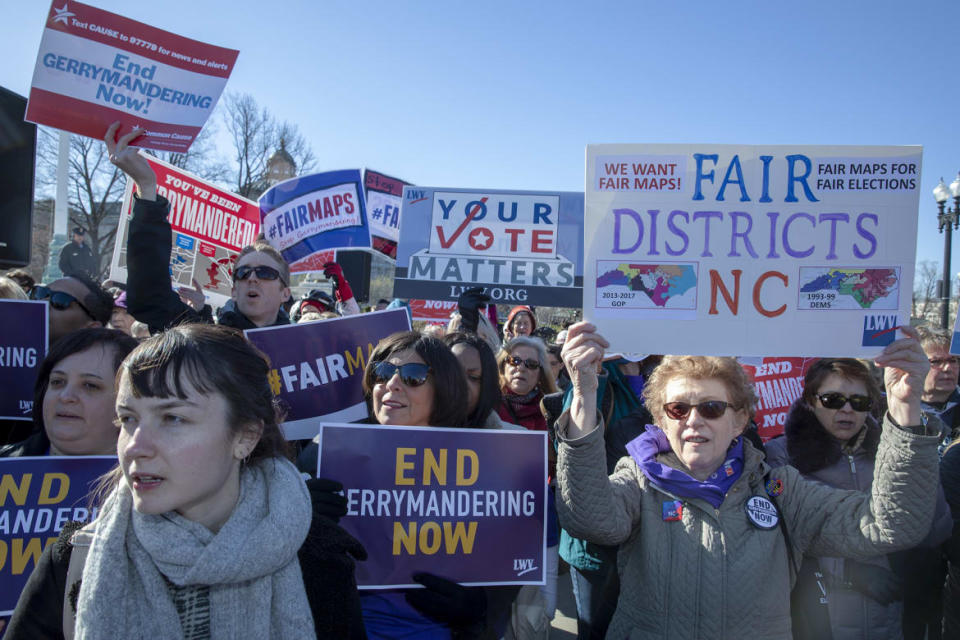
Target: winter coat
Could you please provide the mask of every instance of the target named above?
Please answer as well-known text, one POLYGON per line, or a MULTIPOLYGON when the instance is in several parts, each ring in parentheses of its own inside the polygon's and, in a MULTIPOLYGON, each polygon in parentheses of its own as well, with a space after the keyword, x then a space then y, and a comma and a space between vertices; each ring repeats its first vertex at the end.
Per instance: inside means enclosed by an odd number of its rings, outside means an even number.
MULTIPOLYGON (((558 502, 561 519, 572 534, 600 544, 621 545, 618 562, 621 590, 617 608, 608 630, 607 638, 791 639, 790 592, 804 553, 820 556, 840 555, 862 559, 916 544, 930 530, 937 482, 937 436, 920 435, 888 424, 883 432, 877 458, 881 460, 871 494, 834 489, 805 479, 789 465, 770 470, 761 452, 744 439, 744 470, 717 509, 701 498, 685 498, 679 520, 665 520, 664 504, 680 499, 655 487, 632 458, 623 458, 609 478, 606 471, 602 426, 575 440, 566 439, 571 418, 567 412, 559 419, 558 502), (766 530, 753 525, 745 510, 751 496, 767 497, 764 478, 769 472, 773 494, 789 534, 793 554, 788 554, 785 537, 777 524, 766 530)), ((673 451, 658 455, 658 462, 676 468, 684 467, 673 451)))
MULTIPOLYGON (((774 467, 790 464, 806 478, 821 482, 831 487, 869 493, 873 482, 876 457, 881 435, 880 425, 870 415, 862 432, 843 447, 822 425, 814 413, 801 399, 795 402, 787 416, 783 437, 769 441, 766 446, 768 464, 774 467)), ((840 557, 821 557, 817 558, 828 589, 828 609, 834 640, 867 638, 898 639, 902 637, 903 599, 884 605, 855 589, 847 579, 847 562, 840 557)), ((937 501, 934 523, 921 545, 928 547, 936 546, 949 537, 952 521, 942 491, 936 487, 937 501)), ((893 572, 902 583, 914 563, 909 562, 910 550, 894 555, 878 555, 862 562, 893 572)))
POLYGON ((953 529, 951 537, 945 546, 948 563, 948 574, 944 590, 943 603, 943 639, 960 638, 960 443, 947 449, 941 461, 941 477, 945 493, 953 515, 953 529))
MULTIPOLYGON (((136 196, 129 226, 127 249, 127 311, 138 320, 148 325, 152 334, 180 324, 213 321, 209 306, 198 312, 182 301, 172 287, 169 268, 172 245, 172 233, 170 223, 166 220, 170 207, 166 198, 158 195, 155 201, 142 200, 136 196)), ((256 328, 255 324, 238 311, 230 309, 219 316, 218 324, 242 330, 256 328)), ((289 324, 289 318, 281 308, 276 321, 269 326, 289 324)))
POLYGON ((97 261, 91 249, 88 245, 84 244, 79 245, 72 241, 62 248, 59 258, 58 265, 62 274, 66 277, 78 275, 82 275, 97 280, 99 275, 100 271, 97 261))
MULTIPOLYGON (((317 637, 357 640, 366 638, 360 613, 360 603, 354 575, 354 557, 365 558, 366 553, 358 542, 327 518, 315 514, 307 537, 298 554, 306 592, 313 616, 317 637)), ((73 548, 69 540, 82 523, 71 523, 64 528, 58 540, 43 551, 24 589, 5 635, 4 640, 63 639, 64 596, 69 599, 69 607, 73 614, 80 583, 66 585, 68 569, 73 548)))
POLYGON ((4 446, 0 450, 0 458, 13 457, 45 456, 49 453, 51 444, 45 432, 41 430, 34 433, 22 441, 4 446))

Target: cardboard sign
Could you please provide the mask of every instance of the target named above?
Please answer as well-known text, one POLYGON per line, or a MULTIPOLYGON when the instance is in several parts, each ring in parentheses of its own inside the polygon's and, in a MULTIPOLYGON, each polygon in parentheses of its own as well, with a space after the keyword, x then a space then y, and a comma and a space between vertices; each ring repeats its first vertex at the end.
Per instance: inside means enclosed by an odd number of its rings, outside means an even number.
POLYGON ((584 293, 584 318, 598 324, 614 350, 703 355, 871 356, 896 338, 896 327, 909 321, 914 265, 921 147, 830 147, 702 145, 590 145, 587 150, 584 293))
POLYGON ((48 303, 44 301, 30 301, 2 299, 0 303, 0 390, 0 419, 28 421, 32 419, 34 385, 42 361, 46 354, 48 346, 48 303))
POLYGON ((188 149, 213 111, 240 52, 196 41, 72 0, 54 0, 49 11, 37 58, 25 120, 101 140, 112 122, 121 121, 120 136, 139 126, 147 130, 137 141, 137 146, 155 149, 182 152, 188 149))
POLYGON ((90 495, 98 478, 117 465, 116 456, 75 456, 71 457, 25 457, 0 459, 0 616, 12 614, 20 594, 45 547, 55 542, 63 526, 70 521, 89 521, 96 517, 96 508, 90 509, 90 495))
POLYGON ((359 589, 418 587, 411 574, 422 571, 436 574, 466 585, 544 584, 547 474, 547 433, 527 431, 323 424, 319 436, 318 476, 343 482, 349 513, 338 523, 365 545, 369 558, 357 566, 356 575, 359 589))
POLYGON ((395 259, 400 228, 401 218, 402 191, 409 183, 365 168, 364 173, 364 182, 366 206, 370 219, 372 242, 373 248, 391 259, 395 259))
POLYGON ((576 193, 472 190, 404 187, 403 222, 398 250, 394 297, 432 300, 456 300, 463 289, 481 285, 494 303, 579 307, 581 303, 583 222, 583 195, 576 193))
MULTIPOLYGON (((157 175, 157 193, 170 201, 169 220, 173 233, 170 261, 171 280, 174 287, 191 287, 195 278, 200 284, 209 303, 213 306, 221 306, 231 298, 233 266, 240 249, 254 241, 260 230, 259 208, 256 203, 218 187, 212 183, 146 154, 142 154, 157 175)), ((135 186, 129 180, 123 202, 110 270, 110 279, 120 282, 127 282, 127 243, 133 208, 135 186)))
POLYGON ((289 179, 270 188, 259 199, 262 229, 267 241, 281 253, 290 266, 291 273, 322 272, 324 260, 331 250, 349 248, 371 248, 370 228, 363 198, 363 189, 359 170, 342 170, 315 174, 289 179))
POLYGON ((367 409, 362 390, 362 380, 368 357, 379 341, 393 333, 410 330, 409 316, 402 308, 301 324, 253 329, 244 331, 250 341, 270 357, 272 368, 268 377, 274 393, 283 401, 288 410, 283 429, 288 440, 314 438, 321 419, 347 422, 367 418, 367 409))
POLYGON ((805 375, 810 367, 819 358, 766 357, 768 358, 740 358, 741 364, 753 380, 757 396, 759 400, 755 416, 755 421, 760 437, 765 441, 782 434, 787 414, 791 406, 802 394, 805 375))

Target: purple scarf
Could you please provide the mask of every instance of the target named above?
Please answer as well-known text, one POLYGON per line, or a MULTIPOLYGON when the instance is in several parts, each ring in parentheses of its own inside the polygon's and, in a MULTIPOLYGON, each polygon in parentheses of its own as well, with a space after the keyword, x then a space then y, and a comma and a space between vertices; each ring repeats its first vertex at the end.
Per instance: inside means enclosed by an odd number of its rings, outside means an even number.
POLYGON ((728 458, 707 480, 702 482, 681 471, 657 462, 656 458, 658 454, 672 451, 665 433, 656 425, 647 425, 644 433, 628 443, 626 448, 632 459, 636 462, 650 482, 661 489, 681 498, 699 498, 707 501, 715 508, 719 508, 726 494, 742 473, 744 464, 742 437, 735 438, 728 451, 728 458))

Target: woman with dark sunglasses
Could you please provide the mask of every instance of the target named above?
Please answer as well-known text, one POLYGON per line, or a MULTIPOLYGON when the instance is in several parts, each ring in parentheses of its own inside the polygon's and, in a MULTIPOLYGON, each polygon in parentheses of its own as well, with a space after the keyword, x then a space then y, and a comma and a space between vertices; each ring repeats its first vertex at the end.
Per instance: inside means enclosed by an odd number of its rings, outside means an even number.
MULTIPOLYGON (((849 358, 824 358, 812 365, 805 376, 803 394, 789 410, 783 436, 766 444, 768 464, 775 467, 789 463, 805 477, 833 487, 869 493, 872 486, 882 428, 875 416, 881 401, 881 391, 869 368, 858 360, 849 358)), ((949 537, 951 529, 950 513, 941 489, 938 493, 937 511, 932 528, 917 549, 876 556, 862 561, 823 556, 816 559, 828 590, 828 610, 833 637, 899 638, 905 631, 902 621, 910 618, 917 588, 905 590, 905 584, 915 581, 928 549, 934 548, 949 537)))
POLYGON ((647 381, 642 396, 657 423, 627 446, 628 454, 607 477, 602 421, 596 410, 597 367, 608 344, 590 323, 571 326, 562 352, 575 389, 570 408, 557 420, 558 458, 558 509, 563 526, 573 534, 598 544, 619 545, 618 562, 621 590, 607 638, 791 638, 791 591, 804 554, 864 559, 917 544, 930 531, 938 482, 937 464, 938 420, 924 421, 919 403, 928 364, 912 327, 899 328, 907 337, 889 344, 874 361, 885 368, 888 404, 876 457, 877 463, 870 493, 836 489, 807 479, 791 466, 768 466, 761 450, 743 436, 758 402, 750 379, 734 358, 667 356, 647 381))
POLYGON ((558 392, 550 367, 545 347, 541 339, 522 336, 507 340, 498 356, 498 363, 503 399, 497 409, 497 413, 504 421, 522 426, 528 429, 542 431, 547 429, 546 420, 540 405, 543 395, 558 392))

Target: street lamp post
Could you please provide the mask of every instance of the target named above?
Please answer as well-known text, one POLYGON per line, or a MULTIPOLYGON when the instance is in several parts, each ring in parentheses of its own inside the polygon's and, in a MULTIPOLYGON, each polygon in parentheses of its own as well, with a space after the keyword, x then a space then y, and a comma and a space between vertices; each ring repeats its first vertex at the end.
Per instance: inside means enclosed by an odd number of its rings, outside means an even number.
POLYGON ((938 206, 938 217, 939 230, 942 234, 946 229, 944 244, 944 250, 943 277, 940 288, 941 306, 941 327, 949 330, 949 306, 951 290, 950 264, 951 260, 952 240, 952 230, 960 228, 960 172, 957 177, 947 188, 942 178, 933 193, 938 206), (952 196, 954 200, 953 209, 946 207, 946 202, 952 196))

